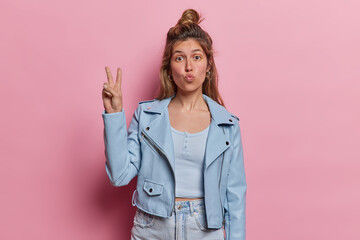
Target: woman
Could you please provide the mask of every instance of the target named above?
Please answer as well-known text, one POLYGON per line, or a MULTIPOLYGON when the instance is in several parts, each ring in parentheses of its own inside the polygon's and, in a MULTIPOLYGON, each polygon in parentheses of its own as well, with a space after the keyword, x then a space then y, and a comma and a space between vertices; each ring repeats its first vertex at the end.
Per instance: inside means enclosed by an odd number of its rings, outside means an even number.
POLYGON ((192 9, 187 9, 176 25, 169 30, 167 37, 160 73, 161 84, 159 93, 156 99, 139 103, 127 131, 121 91, 121 71, 119 67, 115 84, 110 71, 106 66, 108 82, 104 84, 102 95, 105 110, 103 114, 106 169, 109 178, 114 186, 126 185, 137 175, 137 189, 133 193, 133 204, 137 207, 130 239, 224 239, 224 229, 227 240, 245 239, 245 205, 246 187, 241 136, 237 117, 226 110, 217 88, 217 73, 213 56, 212 41, 209 35, 198 25, 201 21, 198 13, 192 9))

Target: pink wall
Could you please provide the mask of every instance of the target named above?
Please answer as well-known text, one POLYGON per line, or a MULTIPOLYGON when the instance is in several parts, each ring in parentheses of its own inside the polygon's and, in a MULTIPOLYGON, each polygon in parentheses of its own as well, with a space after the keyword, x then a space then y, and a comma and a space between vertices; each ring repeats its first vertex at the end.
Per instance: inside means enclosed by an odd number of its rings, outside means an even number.
POLYGON ((128 239, 135 209, 131 204, 131 193, 135 186, 134 180, 128 187, 116 188, 111 186, 105 173, 104 158, 101 88, 106 79, 104 68, 108 64, 114 72, 117 66, 123 67, 123 86, 126 116, 129 122, 138 101, 153 98, 157 85, 158 70, 167 30, 175 24, 184 9, 191 7, 199 10, 205 18, 202 25, 213 37, 220 76, 220 89, 227 108, 241 119, 248 187, 247 208, 247 240, 275 239, 279 240, 360 239, 360 160, 359 148, 360 130, 360 72, 360 31, 359 0, 254 1, 227 1, 222 4, 217 1, 121 1, 26 1, 2 0, 0 4, 0 92, 1 116, 0 187, 1 191, 0 218, 0 239, 111 239, 128 239))

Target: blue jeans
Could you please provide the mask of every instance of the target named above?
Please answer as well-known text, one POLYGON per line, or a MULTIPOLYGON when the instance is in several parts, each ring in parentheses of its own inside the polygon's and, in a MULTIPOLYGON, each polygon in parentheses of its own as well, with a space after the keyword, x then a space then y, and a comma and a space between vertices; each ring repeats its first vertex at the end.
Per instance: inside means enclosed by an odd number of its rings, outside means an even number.
POLYGON ((175 202, 175 206, 172 213, 172 216, 168 218, 163 218, 149 214, 139 209, 137 209, 134 219, 134 224, 131 230, 131 240, 185 240, 209 239, 214 240, 224 240, 224 228, 216 229, 208 229, 206 226, 206 218, 204 204, 204 200, 183 201, 179 201, 175 202))

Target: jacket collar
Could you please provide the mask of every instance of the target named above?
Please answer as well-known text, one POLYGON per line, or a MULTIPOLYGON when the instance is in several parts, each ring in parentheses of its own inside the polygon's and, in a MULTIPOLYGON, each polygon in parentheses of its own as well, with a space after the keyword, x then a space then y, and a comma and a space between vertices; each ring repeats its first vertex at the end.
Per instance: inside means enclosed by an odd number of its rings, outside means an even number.
MULTIPOLYGON (((232 120, 231 121, 232 117, 231 113, 228 112, 225 107, 222 106, 206 95, 202 94, 203 97, 209 107, 212 119, 219 125, 220 124, 234 124, 232 120)), ((154 101, 151 105, 151 106, 146 109, 145 108, 143 112, 156 113, 160 114, 164 112, 168 106, 170 102, 175 96, 175 95, 172 96, 164 99, 160 101, 158 100, 154 101)))

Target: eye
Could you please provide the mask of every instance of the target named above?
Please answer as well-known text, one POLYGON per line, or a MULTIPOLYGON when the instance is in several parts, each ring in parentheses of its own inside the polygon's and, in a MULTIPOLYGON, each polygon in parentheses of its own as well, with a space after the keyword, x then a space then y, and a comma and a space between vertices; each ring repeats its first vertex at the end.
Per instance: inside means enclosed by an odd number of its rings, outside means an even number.
POLYGON ((180 61, 184 58, 181 56, 179 56, 175 58, 175 61, 180 61))
POLYGON ((201 58, 201 56, 197 55, 193 57, 197 60, 200 60, 201 58))

